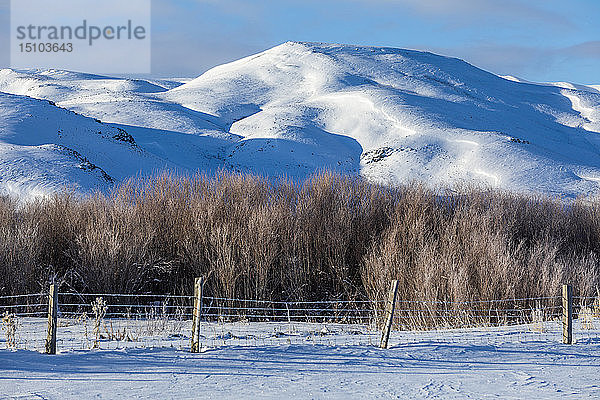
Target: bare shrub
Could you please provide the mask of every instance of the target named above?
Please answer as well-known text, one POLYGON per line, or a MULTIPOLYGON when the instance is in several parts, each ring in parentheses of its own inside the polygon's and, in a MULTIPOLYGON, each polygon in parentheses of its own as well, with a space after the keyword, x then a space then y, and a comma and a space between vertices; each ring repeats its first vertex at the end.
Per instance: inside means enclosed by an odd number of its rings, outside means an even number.
POLYGON ((2 316, 2 329, 4 330, 6 339, 6 345, 8 349, 17 349, 17 333, 19 322, 16 316, 7 312, 2 316))
MULTIPOLYGON (((594 241, 598 231, 597 217, 584 211, 588 206, 581 202, 570 203, 546 198, 472 189, 448 196, 437 194, 418 186, 406 187, 396 207, 391 223, 365 259, 362 277, 370 298, 383 300, 389 280, 396 278, 400 281, 400 300, 433 300, 441 302, 453 302, 550 296, 558 296, 562 283, 571 283, 582 296, 592 293, 598 286, 598 242, 594 241)), ((533 304, 519 304, 534 308, 533 304)))
MULTIPOLYGON (((416 183, 394 188, 367 183, 357 177, 342 176, 326 172, 318 173, 303 182, 268 179, 249 175, 221 172, 211 177, 162 175, 152 178, 133 179, 119 185, 109 194, 95 194, 79 200, 67 193, 23 205, 0 197, 0 272, 7 278, 0 282, 0 295, 39 291, 41 282, 53 275, 75 291, 102 293, 192 293, 194 276, 206 276, 206 295, 269 300, 384 300, 391 279, 400 280, 400 300, 469 301, 558 295, 561 284, 570 282, 581 297, 596 294, 600 281, 600 201, 588 199, 566 200, 469 187, 450 190, 432 190, 416 183)), ((427 313, 438 312, 431 306, 427 313)), ((534 309, 534 303, 524 305, 534 309)))
POLYGON ((97 297, 91 304, 92 308, 92 312, 94 313, 94 325, 93 329, 94 337, 94 348, 97 348, 99 344, 100 334, 102 322, 106 314, 107 310, 107 305, 105 300, 101 297, 97 297))

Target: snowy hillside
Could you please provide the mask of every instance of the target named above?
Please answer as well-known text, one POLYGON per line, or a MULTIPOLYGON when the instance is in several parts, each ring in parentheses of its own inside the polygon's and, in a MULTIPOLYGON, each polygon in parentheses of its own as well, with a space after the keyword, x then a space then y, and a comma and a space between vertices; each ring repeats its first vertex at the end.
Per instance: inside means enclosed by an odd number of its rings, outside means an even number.
POLYGON ((361 175, 375 181, 393 184, 418 179, 433 185, 475 181, 507 189, 568 195, 600 193, 600 92, 597 87, 568 84, 534 84, 493 75, 459 60, 417 51, 381 48, 299 43, 287 43, 260 54, 214 68, 191 82, 128 80, 59 71, 0 71, 0 92, 11 93, 0 95, 0 132, 2 187, 21 192, 44 191, 67 183, 85 190, 107 187, 106 179, 97 177, 100 170, 116 181, 138 173, 149 174, 163 168, 185 171, 227 169, 301 178, 321 167, 361 175), (81 167, 80 159, 58 152, 60 146, 69 147, 98 167, 91 171, 81 167), (112 133, 119 128, 132 137, 136 144, 116 140, 112 133), (95 118, 101 120, 102 134, 98 134, 95 118), (26 97, 53 101, 56 106, 26 97), (68 114, 57 105, 82 115, 68 114))
POLYGON ((0 169, 2 173, 0 179, 3 189, 9 193, 20 195, 41 194, 66 187, 77 190, 98 188, 102 189, 107 188, 115 181, 136 173, 138 169, 147 166, 158 167, 162 165, 161 161, 147 154, 136 145, 135 141, 126 131, 114 126, 107 125, 60 108, 49 102, 0 93, 0 169), (128 159, 127 164, 121 163, 123 159, 128 159))

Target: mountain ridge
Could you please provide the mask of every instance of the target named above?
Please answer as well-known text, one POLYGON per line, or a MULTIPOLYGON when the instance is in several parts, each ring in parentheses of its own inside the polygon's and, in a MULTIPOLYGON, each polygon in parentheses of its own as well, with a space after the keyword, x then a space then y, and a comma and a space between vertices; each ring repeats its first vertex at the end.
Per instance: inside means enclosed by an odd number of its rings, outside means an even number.
MULTIPOLYGON (((93 151, 80 153, 118 182, 131 174, 149 175, 161 169, 211 172, 222 169, 301 179, 320 169, 329 169, 348 174, 359 174, 374 182, 393 185, 418 179, 432 185, 450 185, 472 181, 508 190, 544 193, 572 197, 597 194, 600 188, 600 92, 594 87, 564 83, 538 84, 499 77, 459 59, 415 50, 316 43, 289 42, 255 55, 216 67, 189 82, 132 80, 57 71, 0 71, 0 92, 46 100, 80 114, 82 118, 97 120, 123 130, 134 139, 139 151, 152 160, 147 166, 142 159, 117 171, 93 151)), ((74 178, 72 183, 83 192, 105 187, 74 178)), ((0 188, 11 181, 3 178, 0 188)))

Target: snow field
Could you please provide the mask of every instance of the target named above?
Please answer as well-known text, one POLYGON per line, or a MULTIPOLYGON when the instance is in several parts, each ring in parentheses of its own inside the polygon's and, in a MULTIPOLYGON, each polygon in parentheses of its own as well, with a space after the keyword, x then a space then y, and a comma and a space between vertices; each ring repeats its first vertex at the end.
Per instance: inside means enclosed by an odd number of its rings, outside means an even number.
MULTIPOLYGON (((548 336, 521 336, 528 328, 453 330, 425 334, 394 332, 391 349, 384 350, 368 345, 293 343, 246 345, 239 342, 205 348, 198 355, 176 347, 141 347, 123 346, 108 350, 69 350, 50 356, 27 350, 9 351, 0 349, 0 390, 4 398, 27 399, 31 398, 62 399, 99 397, 104 398, 179 398, 184 399, 207 398, 297 398, 301 399, 390 398, 442 398, 446 399, 491 398, 516 399, 530 398, 545 399, 569 398, 578 399, 597 398, 600 394, 598 381, 600 340, 599 331, 589 331, 586 338, 576 329, 577 344, 565 345, 550 339, 553 334, 558 337, 557 324, 547 324, 548 336)), ((271 331, 267 326, 251 323, 254 332, 271 331)), ((45 320, 30 321, 43 332, 45 320)))

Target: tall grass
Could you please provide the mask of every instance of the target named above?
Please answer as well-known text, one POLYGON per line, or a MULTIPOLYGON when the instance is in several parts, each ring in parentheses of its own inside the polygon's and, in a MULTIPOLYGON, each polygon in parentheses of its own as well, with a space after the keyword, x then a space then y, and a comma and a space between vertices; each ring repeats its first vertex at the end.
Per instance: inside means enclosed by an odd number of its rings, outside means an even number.
POLYGON ((394 188, 365 183, 362 179, 320 172, 301 184, 283 180, 275 182, 249 175, 222 173, 212 176, 177 177, 165 174, 153 179, 135 179, 120 185, 110 195, 97 194, 80 200, 66 193, 24 204, 0 198, 0 296, 42 290, 52 278, 58 279, 65 289, 99 293, 190 293, 195 275, 207 277, 206 294, 221 296, 272 300, 383 299, 391 279, 400 279, 400 299, 453 301, 558 295, 561 283, 570 282, 581 296, 595 294, 600 282, 600 202, 579 200, 573 202, 473 188, 443 194, 415 184, 394 188))

